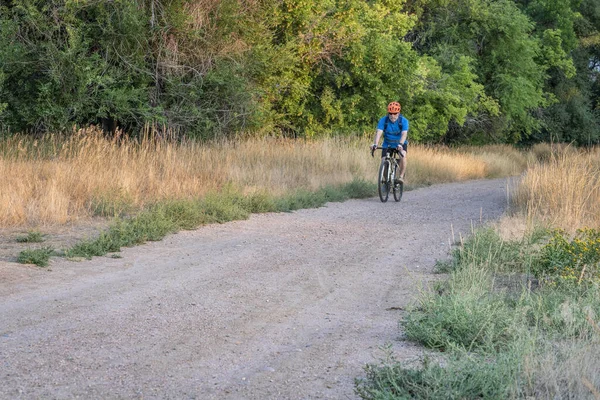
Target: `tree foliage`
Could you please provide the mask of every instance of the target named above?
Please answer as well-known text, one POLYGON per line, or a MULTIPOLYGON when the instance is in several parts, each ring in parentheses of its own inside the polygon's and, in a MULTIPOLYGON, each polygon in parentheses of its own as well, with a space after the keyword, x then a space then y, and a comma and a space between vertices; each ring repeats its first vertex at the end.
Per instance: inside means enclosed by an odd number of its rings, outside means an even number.
POLYGON ((573 142, 580 145, 586 145, 600 142, 600 122, 597 103, 598 97, 593 94, 593 87, 597 81, 598 70, 594 63, 598 56, 598 49, 592 44, 598 40, 600 28, 600 3, 596 0, 575 0, 567 1, 545 0, 519 0, 519 4, 523 10, 535 23, 535 33, 541 40, 543 52, 541 62, 547 69, 545 90, 553 101, 549 106, 540 110, 538 115, 541 123, 540 129, 535 132, 531 139, 573 142))
POLYGON ((464 129, 471 130, 468 136, 484 130, 493 140, 515 141, 539 127, 539 122, 532 116, 532 111, 544 106, 547 102, 543 92, 544 70, 537 61, 541 53, 540 42, 530 35, 533 25, 511 0, 492 1, 488 0, 422 0, 415 3, 415 10, 419 15, 420 24, 412 34, 415 45, 421 52, 429 54, 437 60, 446 68, 453 71, 458 60, 465 58, 473 65, 476 76, 475 80, 484 86, 485 95, 498 104, 498 112, 482 112, 464 129))
POLYGON ((183 135, 202 138, 230 136, 242 133, 312 136, 371 131, 389 101, 400 101, 411 124, 410 138, 419 141, 481 141, 572 140, 582 144, 598 142, 600 15, 598 0, 414 0, 410 2, 385 0, 115 0, 108 2, 92 0, 0 0, 0 120, 3 130, 39 132, 68 130, 74 125, 101 124, 108 130, 118 126, 130 132, 139 132, 149 125, 183 135))

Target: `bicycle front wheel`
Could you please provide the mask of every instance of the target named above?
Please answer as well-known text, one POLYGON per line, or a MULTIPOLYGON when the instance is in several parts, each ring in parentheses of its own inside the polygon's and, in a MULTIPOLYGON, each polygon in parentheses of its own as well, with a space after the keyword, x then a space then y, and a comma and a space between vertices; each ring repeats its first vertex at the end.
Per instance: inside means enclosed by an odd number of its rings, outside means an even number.
POLYGON ((378 191, 381 202, 387 202, 389 195, 390 187, 390 183, 388 179, 389 162, 385 160, 381 162, 379 171, 378 180, 378 191))
MULTIPOLYGON (((398 202, 401 200, 403 192, 403 183, 398 183, 394 182, 393 191, 394 201, 398 202)), ((394 177, 397 177, 397 171, 398 167, 397 163, 394 167, 394 177)))

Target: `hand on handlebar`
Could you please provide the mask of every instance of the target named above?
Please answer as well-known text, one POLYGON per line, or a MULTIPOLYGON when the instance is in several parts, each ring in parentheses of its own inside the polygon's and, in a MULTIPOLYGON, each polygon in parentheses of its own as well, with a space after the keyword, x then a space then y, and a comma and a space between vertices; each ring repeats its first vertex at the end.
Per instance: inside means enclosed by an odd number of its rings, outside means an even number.
POLYGON ((377 147, 377 144, 373 144, 370 146, 371 152, 372 157, 374 157, 374 153, 377 147))

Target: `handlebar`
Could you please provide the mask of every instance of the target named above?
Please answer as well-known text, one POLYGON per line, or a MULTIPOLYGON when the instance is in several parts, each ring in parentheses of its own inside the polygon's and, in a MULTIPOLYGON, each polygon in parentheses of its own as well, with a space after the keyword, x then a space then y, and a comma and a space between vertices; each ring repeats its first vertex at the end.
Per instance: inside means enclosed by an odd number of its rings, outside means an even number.
POLYGON ((374 148, 371 148, 371 154, 373 158, 375 150, 385 149, 389 149, 391 154, 393 155, 395 153, 399 154, 401 157, 405 157, 399 151, 397 148, 398 147, 384 147, 378 146, 374 148))

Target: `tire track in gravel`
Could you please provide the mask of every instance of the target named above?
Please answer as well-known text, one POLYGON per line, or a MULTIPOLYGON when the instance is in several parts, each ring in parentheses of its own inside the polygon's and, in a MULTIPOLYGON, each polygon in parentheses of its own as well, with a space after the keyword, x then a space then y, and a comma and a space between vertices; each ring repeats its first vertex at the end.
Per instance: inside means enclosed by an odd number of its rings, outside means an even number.
MULTIPOLYGON (((506 209, 506 179, 439 185, 406 192, 401 203, 380 203, 377 198, 349 201, 291 213, 253 215, 249 220, 209 226, 169 236, 165 240, 123 250, 121 260, 102 257, 79 263, 58 260, 53 263, 51 272, 29 268, 24 278, 9 284, 0 283, 0 398, 115 399, 123 398, 172 399, 354 399, 354 378, 361 376, 365 363, 376 362, 382 345, 389 343, 398 360, 418 356, 420 348, 400 340, 398 324, 402 311, 416 297, 421 286, 437 278, 431 273, 436 259, 447 257, 451 235, 468 234, 473 224, 499 217, 506 209)), ((27 266, 11 265, 21 275, 27 266)))

